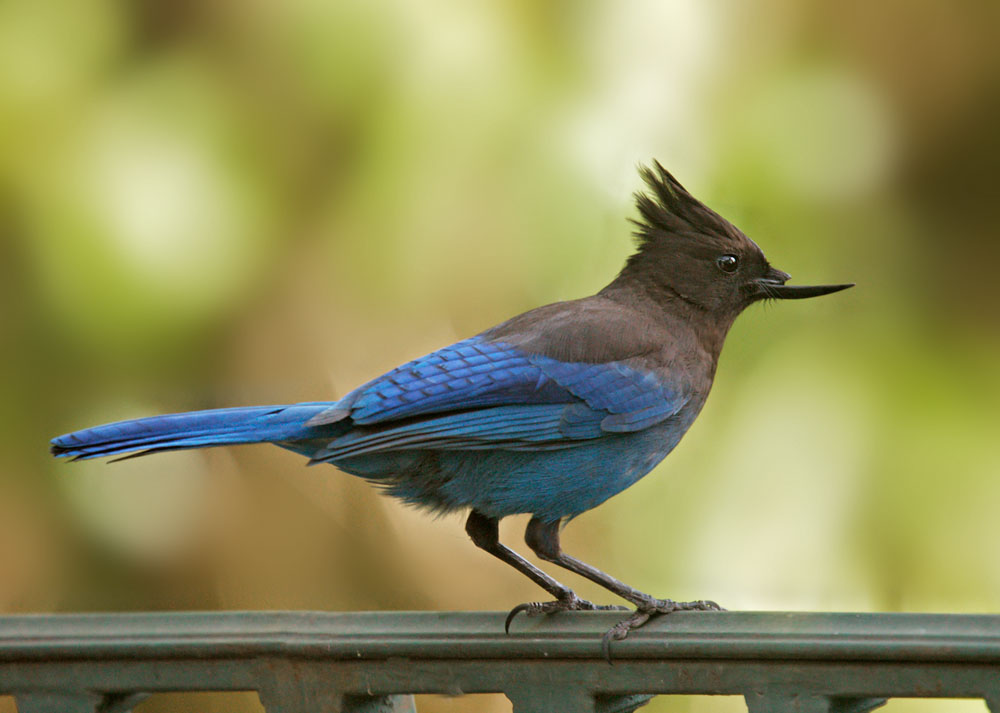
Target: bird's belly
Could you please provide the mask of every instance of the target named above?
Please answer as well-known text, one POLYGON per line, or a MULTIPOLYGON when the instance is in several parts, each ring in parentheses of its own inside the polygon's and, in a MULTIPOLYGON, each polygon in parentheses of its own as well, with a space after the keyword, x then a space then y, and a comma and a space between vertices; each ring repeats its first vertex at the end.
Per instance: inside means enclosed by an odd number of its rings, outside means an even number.
POLYGON ((498 518, 527 512, 549 522, 575 516, 598 505, 631 485, 645 475, 675 447, 683 432, 669 424, 662 424, 636 433, 608 434, 584 445, 559 450, 539 451, 473 450, 454 451, 438 450, 388 452, 338 461, 336 465, 347 472, 364 477, 384 487, 388 493, 412 504, 442 512, 471 507, 489 516, 498 518))

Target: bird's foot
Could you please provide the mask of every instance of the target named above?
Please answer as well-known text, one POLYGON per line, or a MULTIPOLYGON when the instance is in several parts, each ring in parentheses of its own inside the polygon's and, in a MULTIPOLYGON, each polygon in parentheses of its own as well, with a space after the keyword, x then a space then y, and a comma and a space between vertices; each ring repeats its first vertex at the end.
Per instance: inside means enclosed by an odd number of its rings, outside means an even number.
POLYGON ((620 622, 605 633, 602 639, 602 652, 606 660, 611 664, 611 642, 625 639, 630 631, 641 627, 652 617, 682 611, 726 611, 715 602, 710 600, 700 600, 688 602, 678 602, 668 599, 657 599, 650 597, 637 603, 637 607, 631 616, 620 622))
POLYGON ((552 601, 542 602, 530 602, 519 604, 510 611, 505 621, 505 632, 509 633, 510 624, 517 615, 523 612, 528 615, 547 614, 563 611, 622 611, 628 608, 616 605, 599 605, 571 594, 570 596, 552 601))

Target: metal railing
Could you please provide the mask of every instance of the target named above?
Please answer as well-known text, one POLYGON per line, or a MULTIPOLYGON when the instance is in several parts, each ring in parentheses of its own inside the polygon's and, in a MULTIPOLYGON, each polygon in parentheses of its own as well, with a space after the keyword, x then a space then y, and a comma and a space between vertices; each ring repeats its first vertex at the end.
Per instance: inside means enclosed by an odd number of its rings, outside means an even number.
POLYGON ((517 713, 626 713, 645 703, 652 694, 744 695, 750 713, 859 713, 875 709, 891 697, 984 698, 992 713, 1000 713, 1000 615, 764 613, 748 612, 678 613, 655 620, 612 647, 613 665, 602 657, 601 636, 622 614, 610 612, 579 612, 516 619, 508 636, 503 631, 504 614, 471 612, 413 613, 228 612, 189 613, 34 615, 0 617, 0 693, 15 696, 19 713, 125 713, 151 692, 256 690, 267 713, 399 713, 415 711, 410 693, 505 693, 517 713))

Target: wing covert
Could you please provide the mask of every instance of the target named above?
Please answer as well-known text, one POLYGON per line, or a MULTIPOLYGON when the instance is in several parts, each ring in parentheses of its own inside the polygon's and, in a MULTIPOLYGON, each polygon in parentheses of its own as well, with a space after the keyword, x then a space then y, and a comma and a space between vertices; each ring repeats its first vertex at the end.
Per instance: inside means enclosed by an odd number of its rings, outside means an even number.
POLYGON ((314 458, 324 460, 389 450, 433 448, 457 450, 500 448, 515 450, 537 450, 570 447, 609 432, 627 432, 645 429, 676 414, 688 400, 661 382, 654 373, 636 369, 619 362, 598 364, 566 362, 536 354, 529 354, 509 345, 474 337, 411 361, 356 389, 310 422, 310 426, 350 418, 357 427, 334 440, 314 458))

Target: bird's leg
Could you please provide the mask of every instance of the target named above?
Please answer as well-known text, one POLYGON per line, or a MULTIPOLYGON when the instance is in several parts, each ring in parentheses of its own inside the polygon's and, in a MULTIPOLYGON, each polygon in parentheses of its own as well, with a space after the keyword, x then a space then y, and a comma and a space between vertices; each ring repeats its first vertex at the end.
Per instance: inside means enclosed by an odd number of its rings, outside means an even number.
POLYGON ((556 580, 504 545, 499 542, 498 520, 473 510, 466 521, 466 531, 476 546, 488 552, 516 569, 555 597, 553 602, 532 602, 519 605, 509 613, 505 623, 505 631, 509 631, 510 622, 519 612, 536 613, 549 613, 557 611, 605 609, 610 608, 596 605, 586 600, 581 599, 570 589, 556 580))
POLYGON ((687 610, 720 611, 721 607, 713 601, 705 600, 689 602, 678 602, 668 599, 658 599, 633 588, 596 568, 564 553, 561 549, 559 538, 559 521, 545 522, 533 517, 526 528, 525 539, 530 548, 543 560, 551 562, 593 581, 635 605, 637 610, 629 617, 611 629, 604 637, 605 655, 609 654, 610 641, 625 639, 631 629, 640 627, 655 615, 687 610))

